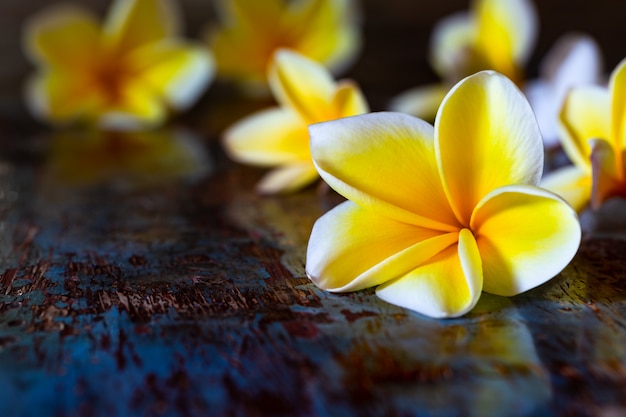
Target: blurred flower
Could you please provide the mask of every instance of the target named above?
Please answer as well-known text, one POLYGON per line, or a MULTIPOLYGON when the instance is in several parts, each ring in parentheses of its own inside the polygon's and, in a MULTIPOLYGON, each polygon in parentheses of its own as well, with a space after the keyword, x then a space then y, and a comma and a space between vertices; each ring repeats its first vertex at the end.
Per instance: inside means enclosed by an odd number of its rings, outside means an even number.
POLYGON ((232 79, 240 83, 251 91, 265 91, 266 71, 275 51, 280 48, 288 48, 321 63, 335 73, 343 69, 354 60, 360 46, 360 39, 353 0, 295 0, 288 2, 281 0, 216 0, 222 20, 221 25, 210 32, 207 39, 216 57, 218 76, 225 79, 232 79))
POLYGON ((390 106, 392 110, 412 114, 421 118, 430 119, 434 117, 439 105, 451 86, 463 78, 478 71, 488 69, 498 71, 519 85, 524 81, 523 68, 532 50, 536 36, 537 26, 535 10, 529 0, 474 0, 470 13, 458 13, 442 20, 434 29, 430 47, 432 66, 443 80, 442 84, 418 87, 401 94, 393 100, 390 106))
POLYGON ((544 179, 544 186, 561 195, 580 212, 591 201, 592 207, 597 209, 607 199, 617 196, 626 196, 626 168, 624 164, 624 155, 626 148, 626 59, 618 65, 611 75, 608 88, 597 86, 578 86, 569 91, 562 106, 559 117, 562 145, 573 165, 565 167, 550 174, 544 179))
POLYGON ((402 113, 373 113, 310 126, 312 157, 323 179, 338 192, 350 200, 339 205, 320 218, 313 228, 307 252, 306 271, 310 279, 323 289, 344 293, 378 285, 377 295, 387 301, 432 317, 460 316, 474 307, 482 290, 499 295, 512 296, 541 284, 561 271, 578 250, 581 232, 576 213, 556 195, 537 187, 543 167, 543 150, 540 132, 528 101, 509 79, 491 71, 485 71, 469 77, 457 84, 443 100, 434 127, 424 121, 402 113))
POLYGON ((164 129, 133 132, 91 131, 65 131, 57 133, 51 138, 51 146, 45 172, 51 180, 75 186, 99 184, 107 184, 129 188, 163 185, 164 181, 179 179, 194 179, 206 174, 210 170, 211 164, 206 150, 201 141, 188 132, 181 130, 164 129))
POLYGON ((569 89, 576 86, 600 84, 602 76, 602 62, 599 48, 593 39, 585 35, 571 33, 560 38, 542 61, 540 69, 540 76, 538 80, 529 81, 525 87, 526 94, 536 115, 544 140, 546 147, 553 147, 559 144, 558 116, 560 108, 569 89))
POLYGON ((368 112, 368 106, 359 88, 352 81, 344 80, 336 83, 323 66, 295 52, 283 49, 276 52, 269 71, 269 85, 280 106, 260 111, 242 120, 231 127, 224 133, 224 146, 231 158, 239 162, 263 166, 277 167, 265 176, 257 187, 259 192, 269 194, 294 191, 308 185, 319 177, 311 159, 307 125, 368 112))
POLYGON ((171 111, 181 111, 192 105, 205 89, 213 76, 214 64, 211 56, 204 47, 183 40, 179 35, 179 23, 173 3, 168 0, 117 0, 111 8, 105 24, 101 28, 93 16, 82 9, 69 6, 56 7, 35 17, 27 24, 25 32, 25 50, 40 69, 28 85, 27 100, 32 112, 40 118, 56 124, 80 121, 111 129, 133 129, 162 123, 171 111))

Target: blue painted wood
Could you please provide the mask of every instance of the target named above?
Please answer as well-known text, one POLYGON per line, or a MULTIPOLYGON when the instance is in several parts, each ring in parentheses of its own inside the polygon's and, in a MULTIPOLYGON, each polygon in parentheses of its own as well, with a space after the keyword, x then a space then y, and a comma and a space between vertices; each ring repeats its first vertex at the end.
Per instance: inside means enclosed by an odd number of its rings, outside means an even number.
MULTIPOLYGON (((116 138, 79 134, 40 138, 22 108, 0 107, 0 314, 0 417, 159 416, 610 416, 626 414, 626 242, 611 214, 589 221, 603 231, 587 237, 572 264, 550 283, 510 299, 484 295, 473 312, 460 319, 436 321, 384 303, 370 291, 339 295, 322 292, 305 279, 303 263, 307 238, 313 221, 341 199, 331 193, 321 195, 314 189, 281 198, 260 198, 251 192, 261 172, 228 162, 216 142, 221 131, 236 119, 270 103, 243 101, 230 89, 215 84, 202 104, 185 119, 201 137, 159 132, 149 138, 116 138)), ((382 110, 396 92, 437 79, 425 59, 433 22, 468 5, 466 1, 423 2, 363 0, 365 49, 349 75, 360 83, 374 110, 382 110)), ((535 1, 541 16, 541 37, 529 74, 536 75, 538 60, 562 33, 573 28, 587 31, 598 38, 610 69, 623 58, 621 0, 598 2, 572 1, 535 1)), ((19 104, 27 66, 18 48, 20 21, 49 2, 35 0, 0 3, 0 13, 7 21, 3 28, 3 69, 0 90, 7 102, 19 104)), ((193 34, 208 20, 207 1, 182 0, 193 34)))
POLYGON ((118 170, 115 179, 87 184, 69 180, 55 171, 54 153, 38 165, 6 163, 0 176, 1 199, 0 352, 0 408, 3 416, 52 416, 337 415, 476 416, 595 415, 626 412, 624 389, 626 363, 624 239, 589 238, 571 265, 555 280, 527 293, 510 299, 484 295, 475 310, 461 319, 435 321, 382 302, 370 291, 335 296, 317 289, 304 277, 304 253, 310 227, 316 218, 341 199, 331 193, 321 196, 314 188, 294 196, 263 198, 250 192, 260 172, 228 163, 215 145, 210 147, 212 154, 201 157, 198 169, 169 178, 162 173, 157 185, 141 180, 143 173, 134 169, 118 170))

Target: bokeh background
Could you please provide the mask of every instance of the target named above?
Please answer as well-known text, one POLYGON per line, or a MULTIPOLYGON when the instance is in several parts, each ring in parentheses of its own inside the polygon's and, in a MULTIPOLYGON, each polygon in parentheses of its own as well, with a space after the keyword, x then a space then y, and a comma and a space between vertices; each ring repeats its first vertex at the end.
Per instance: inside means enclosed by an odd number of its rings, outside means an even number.
MULTIPOLYGON (((432 27, 440 19, 452 13, 469 9, 469 0, 422 1, 412 0, 361 0, 364 47, 357 61, 345 76, 358 81, 374 110, 384 110, 391 97, 411 87, 437 80, 428 62, 428 48, 432 27)), ((595 38, 601 47, 607 74, 626 54, 626 26, 624 22, 626 3, 622 0, 534 0, 539 17, 539 35, 537 44, 527 69, 528 76, 532 78, 536 75, 539 62, 560 35, 570 31, 584 32, 595 38)), ((1 0, 0 6, 0 120, 5 128, 35 129, 43 128, 28 115, 21 98, 24 82, 33 68, 23 55, 21 40, 23 22, 30 16, 54 2, 47 0, 1 0)), ((185 121, 203 130, 209 136, 215 136, 224 125, 257 107, 262 107, 268 103, 235 102, 236 91, 214 83, 205 94, 202 101, 191 113, 184 115, 185 121)), ((179 0, 186 26, 185 30, 188 37, 199 39, 215 19, 215 10, 212 0, 179 0)), ((110 4, 109 0, 79 0, 75 1, 102 17, 110 4)))

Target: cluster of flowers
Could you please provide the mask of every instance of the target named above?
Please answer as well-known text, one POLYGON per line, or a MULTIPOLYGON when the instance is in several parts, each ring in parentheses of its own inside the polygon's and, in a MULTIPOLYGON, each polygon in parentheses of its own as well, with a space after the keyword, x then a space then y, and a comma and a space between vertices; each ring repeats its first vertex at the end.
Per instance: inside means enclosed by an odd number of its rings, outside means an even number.
POLYGON ((321 178, 347 200, 316 221, 308 244, 306 273, 317 286, 334 292, 353 291, 374 286, 382 299, 432 317, 455 317, 472 310, 483 290, 508 297, 538 286, 559 273, 576 254, 582 234, 577 214, 591 203, 594 208, 613 196, 626 195, 625 146, 626 62, 614 70, 607 87, 601 86, 601 67, 597 45, 585 35, 566 35, 544 61, 541 79, 525 83, 524 68, 536 38, 536 15, 530 0, 474 0, 470 12, 453 16, 436 25, 431 44, 433 66, 443 80, 442 84, 419 87, 402 94, 390 103, 390 112, 372 112, 355 82, 334 80, 332 75, 353 63, 361 44, 355 5, 351 0, 218 0, 222 24, 210 33, 207 47, 182 39, 173 4, 165 0, 117 0, 102 30, 87 12, 69 8, 56 9, 31 20, 26 31, 26 50, 41 69, 29 85, 28 100, 36 115, 54 122, 85 121, 107 128, 134 128, 158 125, 172 112, 188 108, 198 99, 215 75, 235 80, 249 93, 271 91, 279 105, 248 116, 224 132, 224 148, 235 161, 274 168, 259 182, 260 193, 272 194, 296 191, 321 178), (542 178, 545 147, 555 146, 558 137, 573 164, 542 178))

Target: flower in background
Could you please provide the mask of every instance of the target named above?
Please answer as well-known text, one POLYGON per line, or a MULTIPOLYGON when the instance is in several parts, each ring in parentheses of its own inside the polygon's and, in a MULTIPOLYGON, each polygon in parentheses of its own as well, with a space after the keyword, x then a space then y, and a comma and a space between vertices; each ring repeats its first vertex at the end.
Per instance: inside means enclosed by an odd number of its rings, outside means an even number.
POLYGON ((602 62, 599 48, 593 39, 585 35, 571 33, 560 38, 542 61, 540 69, 540 76, 538 80, 529 81, 525 87, 525 92, 536 114, 546 147, 551 148, 559 144, 559 138, 558 119, 561 106, 569 89, 576 86, 601 84, 602 78, 602 62))
POLYGON ((442 79, 444 83, 418 87, 403 93, 394 99, 390 105, 391 109, 427 119, 433 119, 439 105, 451 86, 463 78, 478 71, 488 69, 500 72, 519 85, 524 81, 523 68, 533 48, 537 31, 537 20, 535 11, 531 2, 527 0, 474 0, 470 12, 456 14, 442 20, 434 29, 430 47, 432 66, 442 79))
POLYGON ((483 290, 497 295, 512 296, 541 284, 561 271, 576 253, 582 235, 575 211, 556 195, 537 187, 543 167, 543 148, 540 132, 531 108, 523 94, 505 77, 490 70, 469 77, 457 84, 444 99, 433 126, 424 121, 402 113, 373 113, 310 126, 312 158, 322 178, 333 188, 348 199, 321 217, 314 225, 307 250, 306 271, 309 278, 321 288, 335 292, 354 291, 378 285, 377 295, 387 301, 432 317, 460 316, 473 308, 483 290))
POLYGON ((291 49, 322 64, 335 73, 343 69, 354 60, 360 46, 360 37, 353 0, 301 0, 286 2, 282 0, 217 0, 218 10, 221 15, 221 24, 209 33, 208 42, 216 57, 218 77, 235 80, 252 91, 265 91, 266 74, 268 66, 275 51, 280 48, 291 49))
POLYGON ((307 125, 368 112, 368 106, 359 88, 350 81, 346 80, 336 83, 326 69, 321 65, 295 52, 283 49, 276 52, 268 74, 270 88, 281 106, 260 111, 242 120, 231 127, 224 133, 224 146, 231 158, 239 162, 263 166, 276 167, 263 178, 257 188, 259 192, 266 194, 295 191, 315 181, 318 175, 311 159, 307 125))
POLYGON ((116 0, 102 28, 91 14, 79 8, 68 6, 56 7, 35 17, 27 24, 25 32, 25 50, 40 69, 28 85, 27 94, 28 104, 35 115, 52 123, 61 124, 78 121, 111 129, 132 129, 160 124, 166 119, 170 112, 183 110, 192 105, 205 89, 213 76, 214 62, 206 48, 183 40, 179 35, 179 22, 173 3, 167 0, 116 0))
POLYGON ((610 197, 621 196, 626 197, 626 169, 625 165, 626 139, 626 59, 618 65, 611 75, 608 88, 597 86, 578 86, 569 91, 562 106, 559 117, 562 145, 573 165, 562 168, 548 175, 544 180, 544 186, 561 195, 580 212, 591 200, 592 208, 597 208, 610 197))

